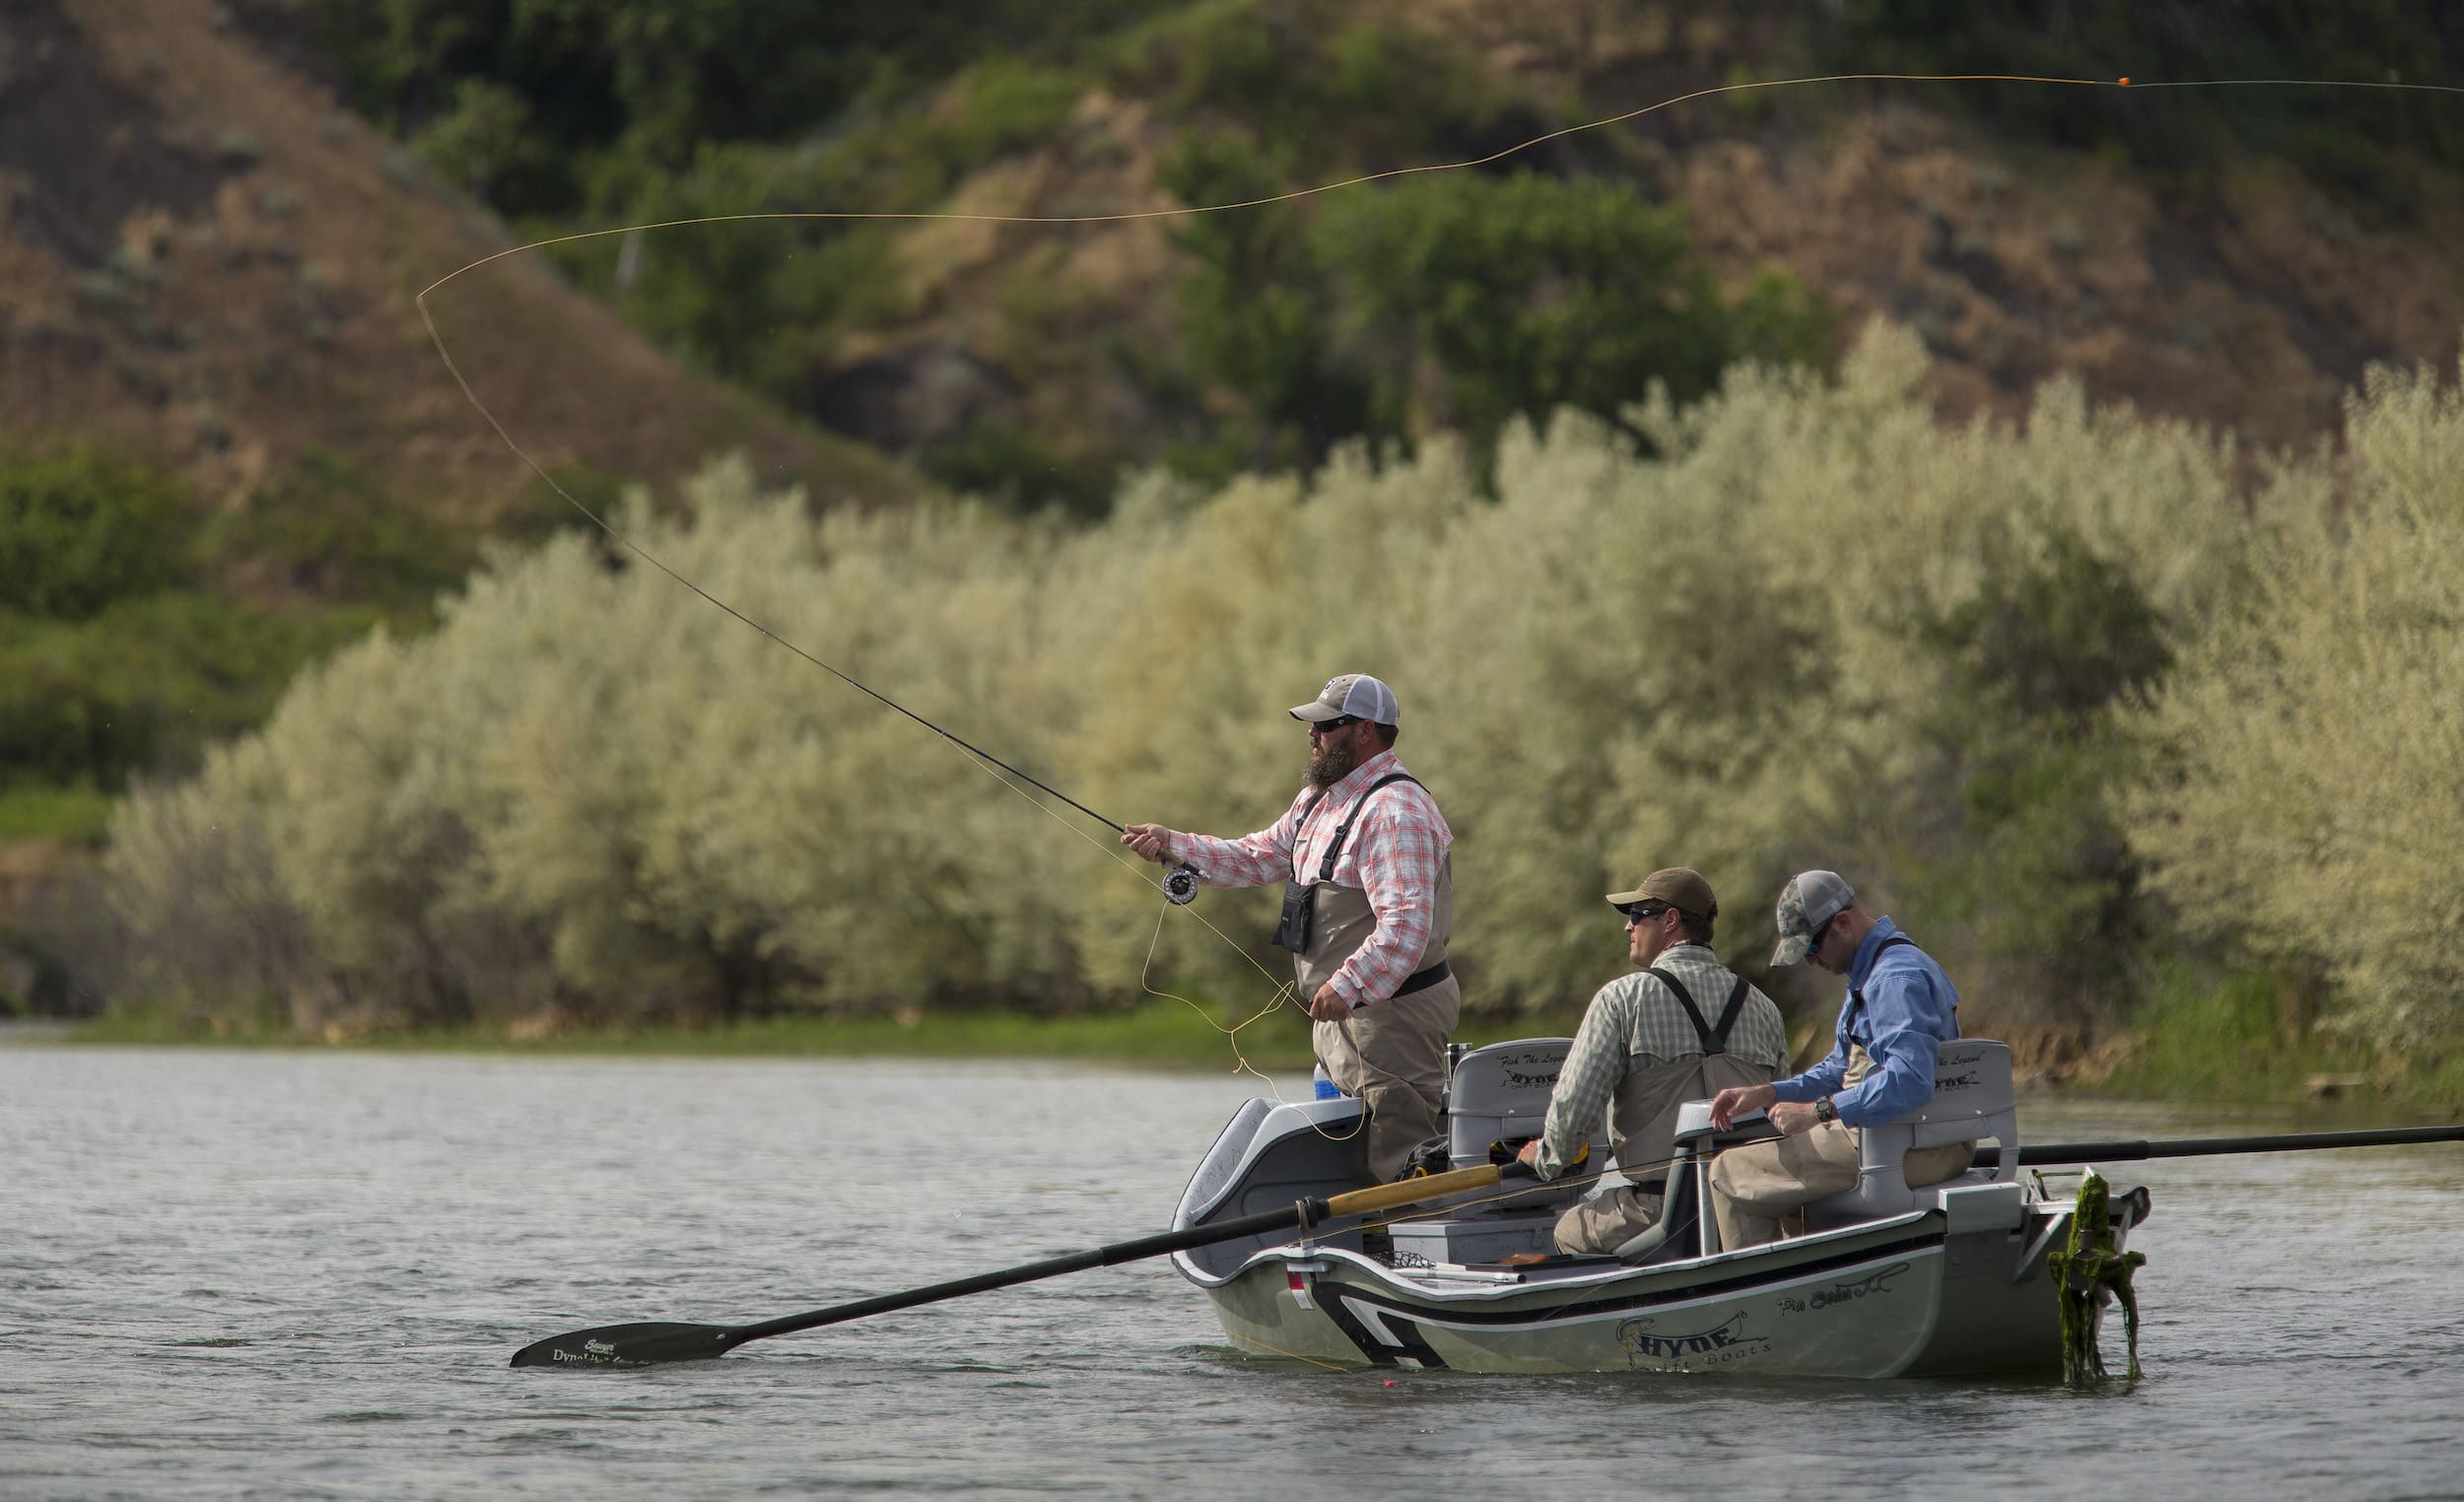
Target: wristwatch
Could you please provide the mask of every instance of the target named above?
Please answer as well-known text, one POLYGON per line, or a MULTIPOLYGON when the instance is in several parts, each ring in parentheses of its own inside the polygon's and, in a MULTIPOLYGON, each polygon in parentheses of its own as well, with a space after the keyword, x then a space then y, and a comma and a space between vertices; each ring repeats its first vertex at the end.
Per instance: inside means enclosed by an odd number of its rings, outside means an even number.
POLYGON ((1817 1123, 1832 1123, 1838 1120, 1836 1108, 1831 1096, 1818 1097, 1813 1104, 1817 1123))

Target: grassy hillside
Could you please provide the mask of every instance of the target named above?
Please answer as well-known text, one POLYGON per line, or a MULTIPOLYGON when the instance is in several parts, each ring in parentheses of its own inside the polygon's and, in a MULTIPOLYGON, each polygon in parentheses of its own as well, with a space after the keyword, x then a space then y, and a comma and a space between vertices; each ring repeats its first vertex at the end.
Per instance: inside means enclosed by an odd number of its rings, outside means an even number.
POLYGON ((1546 314, 1616 329, 1631 309, 1583 305, 1599 288, 1704 303, 1696 275, 1744 306, 1726 352, 1825 356, 1875 312, 1919 328, 1936 359, 1933 393, 1949 416, 2016 415, 2044 376, 2079 374, 2092 395, 2223 428, 2262 447, 2306 444, 2333 430, 2340 396, 2373 360, 2445 362, 2464 320, 2456 258, 2464 132, 2451 98, 2327 90, 2161 90, 2146 84, 2225 77, 2440 80, 2464 66, 2464 39, 2426 3, 2330 13, 2270 3, 2214 18, 2122 5, 1976 8, 1888 0, 1828 7, 1585 0, 1529 8, 1445 0, 974 0, 912 22, 849 19, 838 6, 623 4, 604 28, 551 30, 457 0, 377 7, 315 0, 364 105, 414 149, 537 232, 705 215, 803 211, 1076 217, 1156 213, 1473 157, 1711 87, 1846 71, 1990 72, 2140 80, 2132 92, 2015 84, 1827 84, 1703 99, 1533 148, 1478 171, 1497 192, 1466 206, 1417 177, 1232 217, 1070 225, 825 221, 703 227, 576 247, 569 270, 669 348, 970 489, 1098 506, 1118 465, 1161 461, 1201 476, 1313 461, 1353 433, 1415 440, 1571 401, 1612 417, 1646 372, 1685 385, 1713 352, 1703 341, 1645 354, 1551 344, 1546 314), (1622 279, 1584 261, 1561 214, 1542 256, 1467 242, 1462 228, 1530 224, 1528 199, 1550 186, 1598 188, 1666 216, 1667 256, 1629 259, 1622 279), (1485 346, 1436 324, 1451 307, 1495 325, 1485 346), (680 52, 674 68, 642 66, 650 37, 680 52), (1413 254, 1414 231, 1454 259, 1413 254), (1518 353, 1562 378, 1512 369, 1518 353))
MULTIPOLYGON (((381 620, 412 630, 472 565, 483 535, 532 535, 575 519, 448 380, 411 301, 430 282, 513 242, 498 220, 343 105, 290 7, 185 0, 26 0, 0 11, 0 937, 16 929, 94 841, 129 775, 189 770, 205 744, 257 723, 297 668, 381 620)), ((482 395, 538 460, 597 502, 631 479, 665 488, 716 450, 742 449, 775 480, 803 484, 821 504, 902 505, 922 488, 912 474, 870 450, 682 367, 534 256, 500 261, 432 300, 440 323, 482 395)), ((0 1005, 38 989, 34 962, 10 950, 0 1005)))
MULTIPOLYGON (((513 241, 482 210, 349 112, 321 87, 277 63, 210 0, 28 0, 5 19, 12 86, 0 95, 0 159, 12 176, 15 207, 0 238, 8 360, 0 363, 0 397, 17 432, 103 435, 189 479, 209 503, 233 507, 315 448, 339 452, 385 491, 454 522, 487 522, 513 508, 534 483, 446 381, 410 301, 427 284, 513 241)), ((652 481, 672 480, 717 447, 745 445, 775 472, 887 500, 910 490, 894 469, 678 370, 589 300, 575 296, 533 258, 518 258, 457 283, 436 311, 488 400, 543 460, 652 481)))

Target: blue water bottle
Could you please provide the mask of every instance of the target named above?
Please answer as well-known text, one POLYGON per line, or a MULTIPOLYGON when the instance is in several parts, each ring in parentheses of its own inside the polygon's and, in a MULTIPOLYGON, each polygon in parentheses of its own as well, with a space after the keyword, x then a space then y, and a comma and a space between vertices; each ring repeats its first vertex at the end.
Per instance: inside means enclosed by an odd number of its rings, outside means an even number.
POLYGON ((1315 1066, 1313 1077, 1315 1099, 1324 1100, 1339 1098, 1341 1094, 1331 1079, 1325 1066, 1322 1062, 1315 1066))

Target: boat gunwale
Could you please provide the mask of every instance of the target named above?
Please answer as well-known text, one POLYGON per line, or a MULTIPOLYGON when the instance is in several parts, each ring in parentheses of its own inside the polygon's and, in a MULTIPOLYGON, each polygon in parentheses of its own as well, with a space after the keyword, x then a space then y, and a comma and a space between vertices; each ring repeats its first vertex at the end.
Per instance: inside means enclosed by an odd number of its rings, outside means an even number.
MULTIPOLYGON (((1639 1282, 1651 1287, 1625 1296, 1651 1304, 1737 1292, 1802 1277, 1817 1277, 1864 1261, 1939 1248, 1956 1234, 1949 1230, 1947 1211, 1937 1206, 1825 1230, 1777 1243, 1641 1266, 1609 1265, 1507 1283, 1424 1281, 1353 1249, 1294 1242, 1258 1250, 1227 1275, 1211 1277, 1184 1254, 1174 1254, 1175 1270, 1203 1289, 1221 1289, 1275 1263, 1320 1262, 1340 1265, 1366 1278, 1369 1289, 1391 1288, 1431 1305, 1468 1308, 1510 1301, 1534 1294, 1614 1289, 1639 1282), (1706 1268, 1722 1275, 1701 1277, 1706 1268)), ((2025 1235, 2032 1221, 2054 1226, 2074 1212, 2072 1205, 2052 1200, 2029 1201, 2020 1227, 1981 1234, 2025 1235)), ((1345 1291, 1359 1293, 1364 1286, 1346 1279, 1345 1291)))

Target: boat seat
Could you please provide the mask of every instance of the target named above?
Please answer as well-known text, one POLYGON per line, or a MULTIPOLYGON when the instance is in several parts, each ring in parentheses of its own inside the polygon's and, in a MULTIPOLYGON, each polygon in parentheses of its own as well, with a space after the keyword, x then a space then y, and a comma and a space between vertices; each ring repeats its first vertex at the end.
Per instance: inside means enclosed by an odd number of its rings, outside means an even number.
MULTIPOLYGON (((1495 1044, 1463 1053, 1455 1063, 1444 1106, 1449 1166, 1459 1169, 1490 1163, 1492 1144, 1540 1136, 1552 1091, 1572 1046, 1571 1038, 1538 1038, 1495 1044)), ((1605 1131, 1595 1133, 1592 1162, 1603 1162, 1607 1147, 1605 1131)))
POLYGON ((1778 1134, 1759 1111, 1745 1116, 1729 1132, 1717 1132, 1708 1123, 1708 1102, 1693 1102, 1682 1108, 1677 1129, 1675 1153, 1664 1179, 1662 1211, 1658 1221, 1613 1250, 1618 1261, 1631 1266, 1702 1256, 1705 1248, 1699 1229, 1703 1212, 1702 1183, 1707 1160, 1721 1150, 1754 1141, 1775 1139, 1778 1134))
MULTIPOLYGON (((1566 1037, 1514 1040, 1464 1052, 1456 1057, 1446 1096, 1442 1121, 1449 1166, 1458 1169, 1492 1163, 1494 1148, 1541 1135, 1550 1099, 1573 1041, 1566 1037)), ((1569 1203, 1597 1182, 1597 1171, 1607 1166, 1608 1150, 1605 1127, 1596 1128, 1583 1169, 1507 1197, 1483 1196, 1463 1214, 1477 1217, 1534 1213, 1569 1203)))
POLYGON ((1673 1160, 1664 1183, 1661 1215, 1652 1225, 1613 1250, 1618 1261, 1630 1266, 1699 1254, 1700 1237, 1696 1232, 1701 1211, 1693 1155, 1682 1151, 1673 1160))
POLYGON ((1939 1044, 1932 1101, 1891 1123, 1860 1129, 1860 1175, 1857 1187, 1807 1205, 1808 1226, 1828 1226, 1904 1213, 1919 1207, 1921 1193, 1929 1203, 1935 1185, 1922 1192, 1909 1189, 1902 1172, 1905 1155, 1913 1149, 1992 1138, 2000 1150, 1991 1170, 1976 1170, 1951 1182, 1978 1184, 2015 1181, 2019 1147, 2012 1066, 2008 1045, 1992 1040, 1964 1039, 1939 1044))

